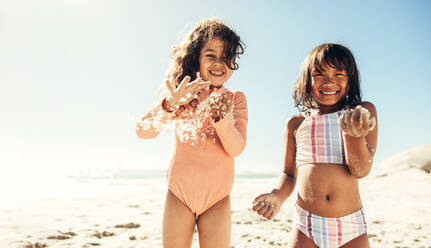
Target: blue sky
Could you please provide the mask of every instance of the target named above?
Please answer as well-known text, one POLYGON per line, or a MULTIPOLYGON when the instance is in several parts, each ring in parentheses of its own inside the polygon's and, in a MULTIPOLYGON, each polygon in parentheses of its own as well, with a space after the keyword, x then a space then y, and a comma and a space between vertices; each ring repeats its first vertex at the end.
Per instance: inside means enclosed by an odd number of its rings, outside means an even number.
POLYGON ((286 119, 297 111, 293 106, 292 87, 298 75, 301 61, 313 47, 325 42, 339 42, 349 47, 355 55, 361 73, 363 98, 376 104, 379 120, 379 137, 376 163, 404 150, 430 142, 431 136, 428 126, 431 122, 429 93, 431 89, 429 72, 431 7, 431 1, 173 1, 68 0, 60 1, 7 0, 0 2, 0 149, 0 168, 43 172, 76 168, 106 168, 110 167, 166 169, 173 147, 172 133, 166 132, 154 140, 138 140, 134 132, 134 120, 147 111, 155 99, 169 64, 169 51, 199 20, 216 16, 237 31, 247 46, 245 53, 239 61, 240 68, 225 86, 230 89, 243 91, 247 96, 249 111, 248 143, 245 151, 237 160, 237 170, 277 171, 282 169, 282 133, 286 119))

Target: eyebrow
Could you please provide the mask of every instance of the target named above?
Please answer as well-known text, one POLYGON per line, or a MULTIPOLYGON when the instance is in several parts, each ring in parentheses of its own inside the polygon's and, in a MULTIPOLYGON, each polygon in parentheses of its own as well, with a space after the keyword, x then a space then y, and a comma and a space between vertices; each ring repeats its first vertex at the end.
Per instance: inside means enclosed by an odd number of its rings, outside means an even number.
POLYGON ((203 50, 203 52, 208 52, 209 51, 213 52, 216 51, 210 48, 207 49, 203 50))

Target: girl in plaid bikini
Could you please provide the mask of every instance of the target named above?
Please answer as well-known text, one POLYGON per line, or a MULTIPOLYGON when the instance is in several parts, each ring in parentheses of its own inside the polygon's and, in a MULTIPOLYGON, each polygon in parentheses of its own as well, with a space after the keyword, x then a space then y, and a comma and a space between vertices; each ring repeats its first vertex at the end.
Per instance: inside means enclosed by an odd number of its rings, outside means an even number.
POLYGON ((358 179, 367 176, 371 168, 377 144, 377 116, 375 106, 369 102, 362 102, 360 93, 359 74, 354 57, 347 47, 332 43, 326 43, 315 48, 307 55, 293 93, 295 104, 301 113, 293 116, 287 121, 285 132, 285 159, 284 172, 277 187, 269 193, 259 195, 253 203, 253 210, 270 220, 277 214, 282 204, 292 193, 296 185, 297 193, 296 197, 295 226, 289 247, 369 247, 365 218, 358 187, 358 179))

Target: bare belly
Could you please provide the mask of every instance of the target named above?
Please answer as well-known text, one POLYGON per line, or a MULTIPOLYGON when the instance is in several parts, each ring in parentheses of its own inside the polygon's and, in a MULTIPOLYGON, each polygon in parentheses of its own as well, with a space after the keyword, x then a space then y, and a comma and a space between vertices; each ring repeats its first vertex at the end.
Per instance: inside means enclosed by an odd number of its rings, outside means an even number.
POLYGON ((341 217, 352 213, 360 209, 362 205, 359 193, 357 178, 351 175, 346 165, 332 164, 309 164, 307 165, 302 165, 298 168, 297 183, 297 189, 298 193, 297 202, 301 207, 317 215, 327 217, 341 217))

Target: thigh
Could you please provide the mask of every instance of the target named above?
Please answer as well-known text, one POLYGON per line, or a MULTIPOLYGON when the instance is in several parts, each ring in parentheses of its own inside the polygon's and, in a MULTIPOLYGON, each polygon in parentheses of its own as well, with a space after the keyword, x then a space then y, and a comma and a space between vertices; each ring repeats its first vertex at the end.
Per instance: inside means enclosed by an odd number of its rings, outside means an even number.
POLYGON ((345 248, 369 248, 370 246, 368 238, 367 233, 365 233, 360 236, 348 242, 341 247, 345 248))
POLYGON ((168 190, 166 197, 165 204, 163 220, 163 248, 189 248, 191 247, 196 220, 195 215, 191 212, 189 208, 182 203, 172 192, 168 190))
POLYGON ((288 245, 289 248, 317 248, 317 247, 314 242, 298 229, 295 226, 292 230, 292 235, 291 233, 290 241, 288 245))
POLYGON ((198 227, 199 238, 200 248, 228 248, 229 246, 231 235, 231 224, 230 201, 230 196, 228 196, 218 202, 213 206, 199 216, 197 225, 198 227))

